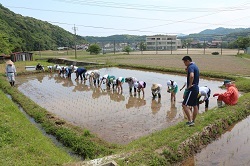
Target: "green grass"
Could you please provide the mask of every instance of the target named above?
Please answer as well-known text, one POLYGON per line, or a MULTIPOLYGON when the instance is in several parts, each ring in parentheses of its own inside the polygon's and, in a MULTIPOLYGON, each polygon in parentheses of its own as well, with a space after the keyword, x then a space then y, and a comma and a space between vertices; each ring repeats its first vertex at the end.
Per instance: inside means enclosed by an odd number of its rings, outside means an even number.
POLYGON ((34 126, 18 109, 16 105, 0 90, 0 152, 0 161, 1 165, 37 165, 60 165, 74 161, 74 159, 68 155, 65 151, 57 147, 53 144, 51 140, 44 136, 39 129, 34 126))
MULTIPOLYGON (((22 105, 27 113, 33 117, 34 117, 37 122, 41 123, 46 132, 52 134, 66 146, 69 147, 86 158, 89 159, 122 152, 129 154, 125 158, 115 160, 121 165, 171 165, 182 160, 186 157, 195 153, 199 145, 205 145, 211 142, 215 138, 223 133, 228 126, 241 120, 250 114, 250 79, 233 75, 224 74, 219 72, 207 71, 201 71, 201 76, 208 77, 234 80, 239 90, 245 93, 244 95, 240 97, 238 104, 234 106, 228 106, 223 108, 210 110, 197 116, 195 127, 186 127, 185 122, 181 122, 176 125, 141 138, 132 142, 126 146, 112 145, 104 142, 96 137, 86 129, 81 129, 77 127, 68 125, 64 121, 57 118, 50 118, 55 117, 29 99, 14 88, 9 88, 9 84, 4 77, 0 77, 0 87, 3 91, 12 95, 13 99, 22 105), (208 126, 212 125, 211 133, 204 133, 203 129, 208 126), (190 141, 188 138, 194 138, 190 141)), ((108 62, 108 66, 129 67, 136 69, 185 74, 184 70, 176 67, 164 67, 150 66, 146 64, 142 65, 123 64, 119 64, 119 59, 125 59, 124 55, 101 55, 92 55, 85 54, 78 56, 78 60, 84 60, 98 62, 108 62)), ((37 64, 37 62, 20 62, 14 63, 21 69, 24 65, 37 64)), ((38 60, 44 65, 50 65, 46 61, 38 60)), ((8 135, 8 129, 2 129, 8 135)), ((69 58, 74 58, 74 55, 70 55, 69 58)), ((7 142, 12 140, 5 139, 7 142)), ((27 72, 23 72, 22 74, 27 74, 27 72)))
POLYGON ((7 81, 2 77, 0 77, 0 88, 6 93, 10 94, 14 101, 18 102, 27 113, 28 114, 33 117, 36 122, 41 124, 46 132, 55 136, 63 145, 72 149, 72 151, 86 159, 93 159, 97 157, 113 154, 117 146, 111 145, 101 140, 91 133, 86 131, 86 129, 82 129, 78 127, 72 126, 66 122, 58 118, 54 115, 48 112, 43 108, 39 106, 30 99, 21 93, 15 88, 11 88, 7 81))

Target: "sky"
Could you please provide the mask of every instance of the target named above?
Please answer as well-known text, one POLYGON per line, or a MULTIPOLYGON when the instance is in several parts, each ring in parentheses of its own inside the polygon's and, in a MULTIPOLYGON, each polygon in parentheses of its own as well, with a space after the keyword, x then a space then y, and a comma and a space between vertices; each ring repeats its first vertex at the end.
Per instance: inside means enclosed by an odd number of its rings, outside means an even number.
POLYGON ((37 0, 0 0, 0 2, 3 6, 16 13, 25 16, 31 17, 57 25, 74 34, 74 26, 77 35, 84 36, 106 36, 126 34, 133 35, 180 34, 185 34, 198 33, 206 29, 215 29, 219 27, 230 28, 250 28, 250 4, 249 0, 211 0, 207 1, 195 0, 127 0, 125 1, 117 0, 37 0))

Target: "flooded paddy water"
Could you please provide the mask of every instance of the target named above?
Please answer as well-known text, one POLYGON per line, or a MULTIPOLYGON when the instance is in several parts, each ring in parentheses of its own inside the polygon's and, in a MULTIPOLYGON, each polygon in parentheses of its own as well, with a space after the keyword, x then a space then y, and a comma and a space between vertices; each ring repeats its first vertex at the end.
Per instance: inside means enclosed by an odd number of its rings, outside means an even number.
POLYGON ((192 165, 205 166, 211 165, 230 166, 249 166, 250 164, 250 156, 249 158, 250 150, 250 116, 247 117, 247 118, 238 123, 233 126, 225 133, 218 139, 210 144, 199 153, 185 161, 182 165, 187 165, 194 166, 192 165))
MULTIPOLYGON (((96 87, 87 81, 75 81, 76 76, 73 73, 71 79, 61 77, 56 73, 44 73, 25 76, 19 76, 15 79, 19 90, 39 105, 50 112, 67 121, 82 128, 86 128, 108 142, 121 144, 125 144, 140 137, 173 125, 184 119, 181 103, 183 92, 178 90, 175 103, 171 103, 170 98, 170 93, 167 93, 167 81, 171 79, 177 82, 180 89, 186 80, 186 76, 173 75, 162 73, 116 68, 103 68, 99 70, 102 76, 106 74, 113 75, 117 77, 128 77, 132 76, 147 83, 145 90, 145 96, 139 95, 130 95, 127 82, 123 84, 123 94, 111 90, 107 90, 105 84, 102 84, 101 87, 96 87), (158 83, 163 85, 161 95, 161 99, 152 100, 151 87, 152 83, 158 83)), ((211 89, 212 93, 225 91, 218 87, 222 85, 222 81, 200 79, 200 86, 207 86, 211 89)), ((217 106, 216 98, 210 97, 209 109, 217 106)), ((204 104, 200 105, 200 113, 205 111, 204 104)))

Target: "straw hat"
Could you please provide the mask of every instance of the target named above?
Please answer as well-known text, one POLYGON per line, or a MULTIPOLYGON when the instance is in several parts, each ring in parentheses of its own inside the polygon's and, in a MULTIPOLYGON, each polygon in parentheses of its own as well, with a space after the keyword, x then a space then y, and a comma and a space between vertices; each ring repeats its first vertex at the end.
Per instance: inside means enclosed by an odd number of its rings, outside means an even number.
POLYGON ((5 63, 8 65, 13 65, 14 63, 10 60, 9 60, 5 63))
POLYGON ((158 86, 155 82, 154 84, 152 84, 151 90, 156 90, 154 89, 158 88, 158 86))

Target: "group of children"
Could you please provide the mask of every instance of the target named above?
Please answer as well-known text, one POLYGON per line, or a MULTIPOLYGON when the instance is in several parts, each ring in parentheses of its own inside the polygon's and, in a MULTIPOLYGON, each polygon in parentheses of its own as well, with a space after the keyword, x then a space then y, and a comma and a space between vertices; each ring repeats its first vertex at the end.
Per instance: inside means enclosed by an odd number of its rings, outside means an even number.
MULTIPOLYGON (((84 67, 77 67, 73 65, 64 67, 64 66, 55 65, 53 66, 48 66, 48 70, 51 72, 53 69, 57 71, 58 71, 59 75, 62 75, 71 78, 71 73, 76 73, 76 79, 74 80, 82 79, 80 80, 85 80, 89 79, 89 81, 94 83, 95 87, 97 84, 99 87, 103 84, 106 84, 107 88, 110 89, 117 90, 122 93, 123 89, 123 83, 128 83, 129 88, 129 92, 132 93, 132 91, 134 91, 135 96, 138 91, 139 96, 141 91, 143 96, 145 95, 146 82, 144 81, 139 81, 137 78, 133 77, 116 77, 113 75, 106 74, 101 77, 100 75, 100 71, 98 70, 91 70, 87 71, 84 67)), ((207 111, 209 104, 209 98, 211 94, 211 91, 209 87, 203 86, 204 87, 199 87, 199 93, 197 97, 198 105, 199 108, 199 104, 205 103, 205 108, 207 111)), ((172 80, 168 80, 166 84, 167 84, 167 92, 171 94, 171 101, 176 101, 176 94, 178 91, 178 86, 177 82, 172 80)), ((151 91, 153 99, 157 98, 155 97, 161 98, 161 95, 162 85, 157 83, 153 83, 151 87, 151 91)), ((184 84, 180 90, 181 91, 185 88, 186 84, 184 84)), ((185 90, 183 95, 183 99, 186 94, 187 91, 185 90)), ((228 103, 227 100, 226 103, 228 103)))

